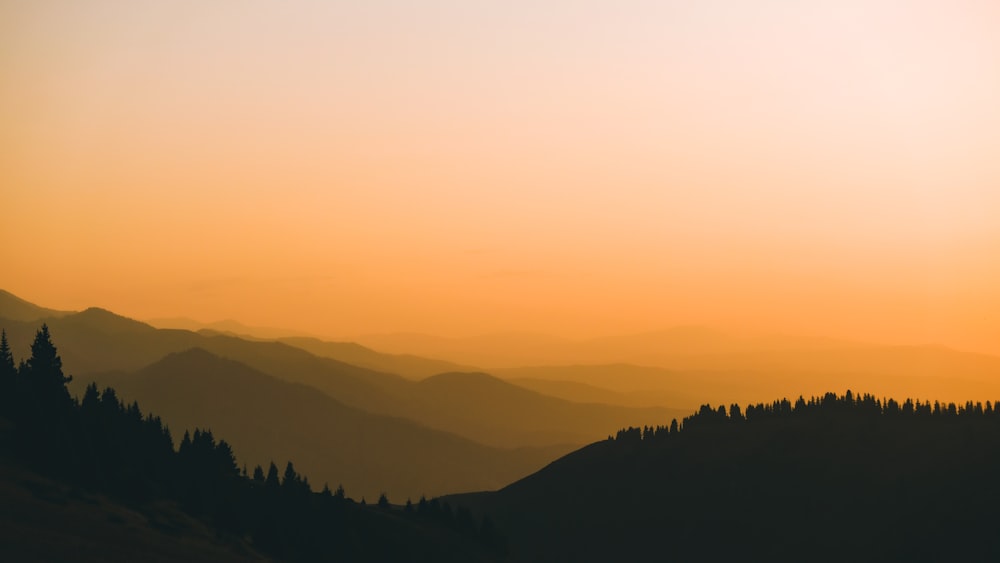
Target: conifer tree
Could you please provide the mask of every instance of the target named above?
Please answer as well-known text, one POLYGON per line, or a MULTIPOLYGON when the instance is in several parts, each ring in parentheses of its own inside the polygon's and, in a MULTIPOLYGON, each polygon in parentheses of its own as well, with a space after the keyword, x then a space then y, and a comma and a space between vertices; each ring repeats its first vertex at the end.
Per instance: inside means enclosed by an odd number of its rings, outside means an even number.
POLYGON ((268 488, 275 489, 279 488, 280 484, 279 477, 279 471, 277 467, 273 461, 270 464, 266 479, 265 484, 268 488))
POLYGON ((0 385, 8 386, 12 384, 17 372, 13 357, 10 349, 5 330, 0 330, 0 385))
POLYGON ((299 477, 294 469, 293 462, 288 461, 283 475, 282 484, 286 489, 292 489, 298 483, 299 477))
POLYGON ((62 362, 52 341, 47 325, 43 324, 41 329, 37 332, 31 347, 31 357, 23 364, 22 375, 29 389, 42 396, 52 398, 59 397, 69 399, 69 394, 64 385, 73 379, 64 375, 62 369, 62 362))
POLYGON ((0 331, 0 415, 9 415, 14 402, 14 397, 17 371, 7 339, 5 331, 0 331))

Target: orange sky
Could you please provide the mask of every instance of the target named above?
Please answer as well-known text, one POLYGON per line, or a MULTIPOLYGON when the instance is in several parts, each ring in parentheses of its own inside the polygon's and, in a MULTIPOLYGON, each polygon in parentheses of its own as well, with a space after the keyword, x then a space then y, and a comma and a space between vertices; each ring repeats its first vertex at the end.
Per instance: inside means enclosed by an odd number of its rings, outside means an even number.
POLYGON ((810 333, 886 342, 935 342, 1000 354, 1000 5, 993 0, 796 2, 777 0, 479 2, 468 0, 329 2, 69 0, 16 0, 0 3, 0 264, 0 287, 43 305, 74 310, 96 304, 136 318, 184 316, 206 321, 228 318, 336 335, 405 331, 452 335, 526 329, 568 336, 603 335, 696 323, 725 328, 810 333))

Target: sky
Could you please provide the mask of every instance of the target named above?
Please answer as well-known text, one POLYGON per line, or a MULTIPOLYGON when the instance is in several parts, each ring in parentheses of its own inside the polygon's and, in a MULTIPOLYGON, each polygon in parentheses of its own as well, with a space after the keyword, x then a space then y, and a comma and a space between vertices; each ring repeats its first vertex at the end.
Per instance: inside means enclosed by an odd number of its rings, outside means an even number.
POLYGON ((692 1, 286 1, 5 0, 0 7, 0 287, 44 306, 69 310, 100 306, 134 318, 183 317, 293 328, 329 336, 408 331, 451 336, 529 330, 580 338, 695 324, 727 329, 822 335, 891 343, 934 343, 1000 354, 1000 18, 1000 4, 992 0, 692 1))

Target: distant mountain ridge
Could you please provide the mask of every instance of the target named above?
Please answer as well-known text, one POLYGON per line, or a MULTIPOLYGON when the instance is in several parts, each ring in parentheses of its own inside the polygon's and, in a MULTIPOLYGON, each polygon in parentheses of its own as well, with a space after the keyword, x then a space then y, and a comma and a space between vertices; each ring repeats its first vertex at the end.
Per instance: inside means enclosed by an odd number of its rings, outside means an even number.
MULTIPOLYGON (((591 402, 604 390, 607 397, 600 402, 632 407, 659 406, 688 409, 723 396, 742 401, 757 401, 770 396, 818 393, 830 388, 864 388, 889 395, 896 393, 954 401, 966 396, 986 396, 1000 388, 1000 357, 929 346, 878 346, 818 338, 736 337, 701 327, 686 327, 637 335, 584 341, 568 341, 525 332, 477 339, 439 339, 418 335, 393 335, 406 340, 418 336, 426 347, 419 356, 378 352, 360 344, 291 337, 281 341, 331 361, 321 368, 322 361, 273 346, 264 354, 264 347, 255 348, 253 361, 240 355, 251 352, 243 338, 161 329, 152 340, 137 334, 150 328, 142 323, 91 310, 95 322, 73 342, 68 343, 66 352, 78 372, 138 369, 170 352, 198 346, 238 359, 277 376, 316 385, 347 403, 375 412, 404 412, 419 419, 427 407, 419 407, 398 385, 389 372, 419 380, 443 372, 485 371, 511 382, 526 381, 523 387, 568 401, 591 402), (470 368, 484 363, 462 362, 460 358, 489 360, 474 350, 462 349, 481 340, 489 342, 488 350, 509 355, 511 349, 521 347, 532 358, 573 359, 569 363, 525 364, 509 368, 470 368), (107 340, 99 335, 115 331, 123 347, 113 356, 95 351, 107 348, 107 340), (288 361, 308 363, 310 367, 285 374, 288 361), (351 372, 351 379, 317 374, 316 370, 351 372), (632 356, 631 361, 601 361, 609 357, 632 356), (614 342, 610 352, 602 349, 601 340, 614 342), (381 399, 371 399, 371 392, 383 395, 381 399), (449 360, 429 360, 425 354, 449 360), (385 393, 394 397, 386 403, 385 393)), ((26 344, 33 331, 32 323, 6 322, 12 343, 26 344)), ((53 325, 73 324, 72 314, 52 319, 53 325)), ((23 309, 24 300, 7 298, 23 309)), ((0 318, 4 317, 4 300, 0 300, 0 318)), ((440 418, 432 412, 424 421, 440 418)), ((45 309, 29 304, 36 312, 45 309)))
MULTIPOLYGON (((253 418, 262 407, 242 391, 244 384, 267 388, 260 393, 285 406, 300 400, 314 418, 310 427, 297 411, 292 418, 307 426, 299 431, 308 436, 279 443, 265 442, 263 428, 259 438, 280 453, 283 446, 295 446, 297 454, 287 457, 317 464, 317 475, 334 475, 331 464, 346 467, 352 462, 330 454, 308 453, 329 450, 361 452, 353 459, 395 460, 365 474, 346 473, 357 482, 344 481, 345 486, 365 487, 385 469, 396 476, 379 480, 405 491, 432 494, 457 491, 444 482, 470 490, 497 487, 540 466, 577 446, 606 436, 620 425, 662 422, 676 413, 667 409, 630 409, 606 405, 573 403, 526 390, 485 374, 452 375, 415 382, 391 373, 367 369, 311 353, 281 342, 248 340, 230 336, 200 334, 182 330, 159 329, 97 308, 45 321, 58 341, 66 371, 75 376, 70 388, 79 394, 91 379, 114 385, 163 415, 173 425, 218 426, 243 442, 247 456, 262 451, 242 428, 259 428, 253 418), (434 471, 409 471, 407 460, 389 455, 399 440, 386 430, 358 451, 355 437, 330 431, 340 441, 317 443, 315 422, 341 429, 358 425, 372 416, 382 428, 390 418, 399 422, 389 425, 410 444, 431 444, 429 451, 447 451, 447 464, 434 471), (192 373, 204 373, 202 384, 217 382, 210 392, 225 398, 225 410, 215 411, 199 401, 197 382, 189 380, 192 373), (163 384, 165 377, 149 378, 150 366, 161 366, 169 359, 177 377, 174 387, 163 384), (220 363, 188 354, 191 349, 201 349, 209 358, 227 358, 220 363), (177 396, 178 389, 188 389, 189 395, 177 396), (177 353, 190 360, 177 363, 177 353), (324 404, 317 396, 334 401, 324 404), (156 385, 157 392, 145 392, 156 385)), ((40 323, 0 320, 15 351, 26 349, 40 323)), ((273 423, 291 434, 297 430, 281 421, 273 423)))
POLYGON ((819 350, 863 346, 855 343, 835 339, 812 337, 756 336, 739 336, 701 326, 678 326, 657 331, 586 339, 571 339, 527 332, 490 334, 460 338, 448 338, 411 333, 376 334, 359 336, 353 339, 361 344, 392 353, 414 353, 433 356, 490 369, 542 365, 592 364, 626 363, 671 368, 679 358, 703 357, 707 355, 792 350, 819 350))
POLYGON ((364 412, 346 405, 309 386, 282 381, 233 360, 221 358, 199 347, 172 354, 134 373, 96 374, 84 379, 97 381, 100 386, 112 386, 128 401, 135 400, 164 419, 173 429, 207 427, 228 438, 242 464, 266 466, 272 460, 290 459, 317 484, 344 485, 353 496, 374 498, 383 491, 399 502, 452 491, 498 487, 543 465, 553 456, 568 451, 568 447, 513 451, 487 447, 445 432, 428 429, 409 420, 364 412))
POLYGON ((164 317, 160 318, 145 319, 145 322, 157 328, 188 330, 194 332, 208 330, 232 336, 246 337, 271 340, 287 337, 312 337, 308 333, 291 329, 248 325, 232 319, 227 319, 211 322, 202 322, 184 317, 164 317))
MULTIPOLYGON (((182 330, 156 329, 146 324, 98 309, 89 309, 84 312, 49 320, 50 327, 59 339, 64 362, 79 376, 95 373, 134 372, 172 353, 200 347, 218 356, 230 358, 278 379, 311 386, 345 404, 371 413, 409 418, 427 427, 450 432, 478 442, 498 447, 580 445, 603 437, 620 425, 653 423, 683 413, 662 408, 630 409, 618 406, 578 404, 528 391, 488 376, 467 382, 450 379, 447 385, 420 385, 393 373, 365 368, 327 357, 319 357, 297 347, 280 342, 248 340, 230 336, 200 334, 182 330)), ((10 321, 5 323, 13 349, 24 349, 33 335, 38 323, 18 323, 10 321)), ((453 365, 430 360, 390 357, 362 349, 362 353, 379 361, 417 363, 449 367, 453 365)), ((326 351, 345 348, 337 343, 314 343, 326 351)))
POLYGON ((354 342, 334 342, 306 337, 283 337, 277 341, 306 350, 318 356, 333 358, 366 368, 398 374, 413 379, 421 379, 445 372, 466 371, 475 371, 479 369, 447 361, 431 359, 411 354, 389 354, 378 352, 354 342))

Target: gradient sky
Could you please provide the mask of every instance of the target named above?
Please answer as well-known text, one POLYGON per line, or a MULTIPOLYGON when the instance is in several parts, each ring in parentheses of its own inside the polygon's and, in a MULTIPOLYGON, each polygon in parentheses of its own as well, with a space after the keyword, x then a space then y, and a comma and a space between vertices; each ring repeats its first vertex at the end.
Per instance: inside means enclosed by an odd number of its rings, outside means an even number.
POLYGON ((230 318, 333 335, 412 330, 449 336, 525 329, 577 337, 656 329, 681 324, 839 336, 883 342, 933 342, 1000 353, 1000 5, 996 0, 696 1, 267 1, 7 0, 0 4, 0 286, 34 302, 66 310, 98 305, 135 318, 186 316, 205 321, 230 318))

